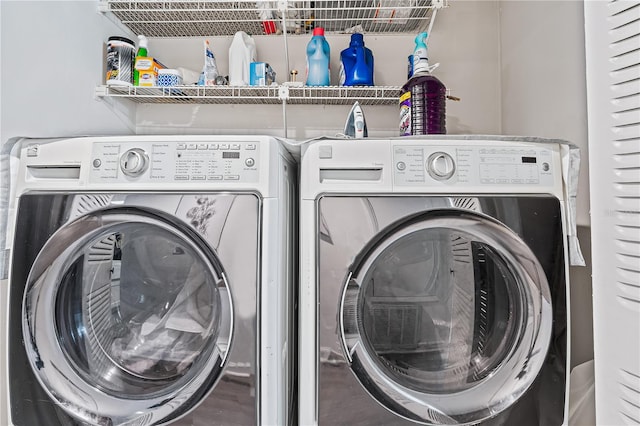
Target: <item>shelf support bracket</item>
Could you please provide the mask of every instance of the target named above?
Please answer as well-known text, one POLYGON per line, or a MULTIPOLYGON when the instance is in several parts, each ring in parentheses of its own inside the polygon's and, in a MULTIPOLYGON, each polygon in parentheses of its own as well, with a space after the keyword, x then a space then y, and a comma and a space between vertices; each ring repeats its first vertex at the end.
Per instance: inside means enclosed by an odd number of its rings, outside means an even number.
POLYGON ((98 3, 98 12, 103 13, 103 14, 109 12, 110 10, 109 4, 107 0, 100 0, 98 3))
POLYGON ((286 21, 288 5, 288 0, 279 0, 277 4, 277 8, 281 15, 281 19, 282 31, 284 42, 284 48, 286 71, 286 76, 291 71, 289 57, 289 50, 287 34, 287 23, 286 21))
POLYGON ((287 102, 289 99, 289 87, 285 86, 278 86, 278 98, 282 103, 283 131, 284 138, 288 138, 287 110, 287 102))
POLYGON ((286 86, 281 85, 278 89, 278 97, 281 101, 285 102, 289 100, 289 88, 286 86))
POLYGON ((94 95, 94 99, 102 99, 108 96, 109 95, 109 91, 108 86, 104 85, 97 85, 95 89, 94 95))

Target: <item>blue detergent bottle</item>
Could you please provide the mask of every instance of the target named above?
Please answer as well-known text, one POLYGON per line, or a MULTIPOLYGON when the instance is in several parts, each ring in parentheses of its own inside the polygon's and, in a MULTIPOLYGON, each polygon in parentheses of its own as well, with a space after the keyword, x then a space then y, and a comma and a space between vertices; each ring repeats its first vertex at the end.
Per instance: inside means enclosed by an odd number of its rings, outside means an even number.
POLYGON ((330 47, 324 36, 324 28, 318 27, 313 30, 313 36, 307 46, 307 73, 306 86, 330 86, 330 47))
POLYGON ((351 39, 349 47, 341 52, 340 86, 374 86, 373 74, 374 68, 374 60, 372 51, 364 45, 363 35, 359 33, 351 34, 351 39))

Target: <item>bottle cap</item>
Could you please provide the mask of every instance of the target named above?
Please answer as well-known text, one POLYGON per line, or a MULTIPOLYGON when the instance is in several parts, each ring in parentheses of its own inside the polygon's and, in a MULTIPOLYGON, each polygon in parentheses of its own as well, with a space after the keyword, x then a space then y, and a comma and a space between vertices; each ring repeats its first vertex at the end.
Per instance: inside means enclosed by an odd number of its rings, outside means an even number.
POLYGON ((142 35, 138 35, 139 43, 139 48, 148 48, 148 40, 146 36, 142 35))
POLYGON ((324 28, 320 27, 316 27, 318 28, 314 28, 313 32, 313 36, 324 36, 324 28))
POLYGON ((351 35, 351 43, 362 45, 364 44, 363 35, 362 33, 355 33, 351 35))

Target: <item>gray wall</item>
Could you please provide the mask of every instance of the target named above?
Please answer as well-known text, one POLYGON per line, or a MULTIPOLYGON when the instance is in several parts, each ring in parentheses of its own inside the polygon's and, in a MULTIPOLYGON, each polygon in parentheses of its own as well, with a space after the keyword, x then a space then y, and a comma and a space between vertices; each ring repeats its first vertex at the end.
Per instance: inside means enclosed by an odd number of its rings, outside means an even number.
POLYGON ((3 144, 10 137, 19 136, 44 137, 95 134, 126 134, 135 132, 135 109, 131 103, 109 102, 94 99, 95 86, 103 81, 103 45, 109 35, 124 33, 115 24, 97 12, 97 1, 13 1, 1 0, 0 5, 0 104, 0 138, 3 144))

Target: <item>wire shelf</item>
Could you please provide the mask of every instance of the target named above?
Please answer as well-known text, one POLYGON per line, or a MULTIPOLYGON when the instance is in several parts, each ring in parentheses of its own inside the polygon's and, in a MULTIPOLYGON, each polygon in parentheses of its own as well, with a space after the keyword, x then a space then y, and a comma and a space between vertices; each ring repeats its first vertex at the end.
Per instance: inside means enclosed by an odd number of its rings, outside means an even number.
POLYGON ((398 86, 346 87, 334 86, 327 87, 293 87, 289 88, 289 95, 287 103, 292 104, 301 104, 310 105, 314 104, 331 105, 350 105, 357 101, 363 105, 398 105, 401 88, 398 86))
POLYGON ((397 105, 401 88, 397 86, 347 87, 330 86, 326 87, 264 86, 186 86, 164 87, 149 87, 99 86, 96 90, 96 94, 101 97, 126 98, 138 103, 195 104, 280 104, 284 101, 288 104, 321 105, 350 105, 357 101, 363 105, 397 105))
POLYGON ((283 0, 279 1, 259 0, 250 2, 246 1, 190 0, 185 1, 129 0, 101 0, 103 9, 111 12, 135 34, 143 34, 150 37, 226 36, 241 30, 253 35, 281 33, 285 28, 288 33, 308 34, 316 27, 322 27, 329 32, 346 32, 359 25, 365 33, 414 33, 428 29, 435 8, 447 7, 447 0, 361 0, 303 1, 283 0))

